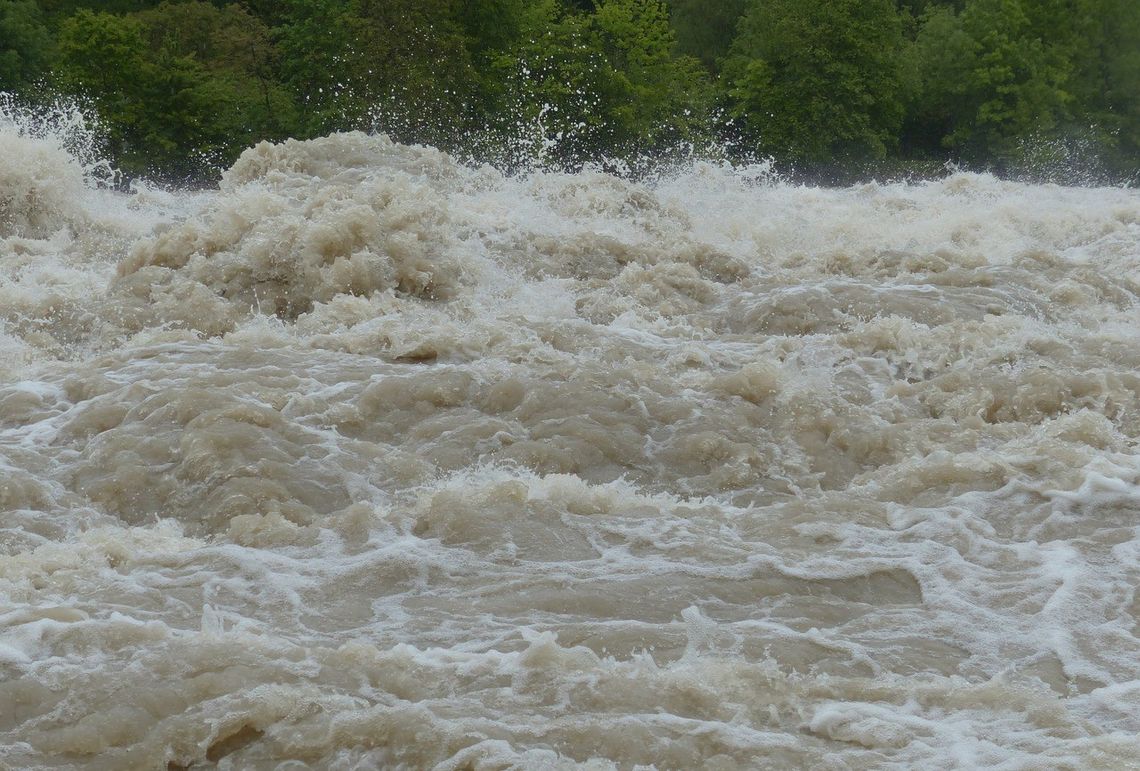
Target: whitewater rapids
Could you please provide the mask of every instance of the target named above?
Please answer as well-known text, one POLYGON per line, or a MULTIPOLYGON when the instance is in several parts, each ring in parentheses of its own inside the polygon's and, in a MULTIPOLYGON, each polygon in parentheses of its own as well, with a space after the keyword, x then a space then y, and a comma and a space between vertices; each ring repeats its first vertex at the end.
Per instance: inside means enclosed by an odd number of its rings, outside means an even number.
POLYGON ((591 171, 508 176, 378 136, 347 134, 249 149, 213 191, 108 190, 60 141, 0 124, 0 767, 24 769, 440 769, 1137 768, 1140 746, 1140 192, 1031 186, 961 172, 935 182, 824 189, 786 185, 759 170, 699 163, 638 183, 591 171))

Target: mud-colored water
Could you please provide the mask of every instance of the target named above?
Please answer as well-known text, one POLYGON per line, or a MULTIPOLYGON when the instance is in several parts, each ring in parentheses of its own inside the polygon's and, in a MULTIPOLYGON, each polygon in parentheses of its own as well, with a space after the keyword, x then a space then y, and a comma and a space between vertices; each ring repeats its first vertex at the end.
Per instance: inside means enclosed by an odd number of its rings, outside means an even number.
POLYGON ((788 186, 753 170, 697 164, 641 184, 593 172, 512 177, 459 165, 441 153, 354 133, 249 150, 213 192, 102 190, 56 139, 0 126, 0 767, 93 769, 508 768, 1137 768, 1140 744, 1140 192, 1029 186, 963 173, 935 182, 828 190, 788 186))

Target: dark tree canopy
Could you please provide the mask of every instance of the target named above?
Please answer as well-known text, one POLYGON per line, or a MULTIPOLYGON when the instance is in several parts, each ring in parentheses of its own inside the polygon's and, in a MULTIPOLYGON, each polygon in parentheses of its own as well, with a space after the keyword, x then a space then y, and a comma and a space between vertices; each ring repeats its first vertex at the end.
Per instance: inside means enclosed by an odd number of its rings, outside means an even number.
POLYGON ((765 153, 783 152, 794 160, 820 163, 884 156, 894 141, 903 117, 901 78, 902 24, 892 0, 750 0, 724 69, 732 110, 765 153))
POLYGON ((53 58, 54 43, 44 23, 40 9, 33 0, 0 0, 0 90, 12 91, 33 87, 37 80, 45 74, 53 58))
POLYGON ((125 171, 181 179, 211 176, 252 142, 355 128, 383 130, 404 141, 428 142, 472 157, 511 165, 535 160, 568 164, 644 155, 660 157, 685 146, 774 156, 804 173, 874 173, 876 169, 937 168, 944 160, 1048 175, 1065 164, 1081 163, 1117 180, 1136 176, 1140 153, 1140 19, 1135 0, 426 0, 0 0, 0 89, 28 103, 72 93, 97 108, 115 159, 125 171))

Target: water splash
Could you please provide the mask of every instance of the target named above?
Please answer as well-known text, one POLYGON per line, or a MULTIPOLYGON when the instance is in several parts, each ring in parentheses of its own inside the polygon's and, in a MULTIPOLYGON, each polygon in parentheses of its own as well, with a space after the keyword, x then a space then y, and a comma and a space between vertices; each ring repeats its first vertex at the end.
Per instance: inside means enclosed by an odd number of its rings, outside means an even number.
MULTIPOLYGON (((517 175, 359 132, 251 148, 213 191, 111 190, 88 183, 75 159, 38 178, 43 189, 68 178, 87 190, 36 237, 0 237, 0 510, 0 705, 0 762, 16 767, 385 766, 848 768, 971 766, 1127 767, 1138 756, 1136 699, 1140 393, 1137 330, 1140 201, 1135 190, 1044 187, 955 171, 939 181, 818 188, 785 183, 771 168, 695 160, 655 175, 535 169, 517 175)), ((56 158, 54 138, 19 136, 56 158)))

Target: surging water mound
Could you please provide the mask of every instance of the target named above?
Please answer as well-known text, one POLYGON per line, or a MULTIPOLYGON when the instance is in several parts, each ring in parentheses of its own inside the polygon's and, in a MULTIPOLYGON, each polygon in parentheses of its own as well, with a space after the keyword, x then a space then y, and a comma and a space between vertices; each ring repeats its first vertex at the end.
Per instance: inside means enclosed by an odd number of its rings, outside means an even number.
POLYGON ((117 290, 163 307, 166 320, 177 318, 190 327, 213 333, 227 330, 253 309, 291 320, 340 294, 365 295, 387 290, 431 300, 447 298, 461 279, 461 267, 453 256, 453 238, 444 188, 460 171, 447 156, 433 149, 395 145, 385 137, 353 133, 304 142, 263 143, 245 153, 224 177, 217 197, 202 213, 139 245, 120 266, 117 290))
POLYGON ((535 175, 530 182, 508 179, 492 169, 465 168, 434 148, 400 146, 383 137, 351 132, 303 142, 263 143, 245 153, 224 176, 217 196, 203 210, 153 238, 141 241, 120 264, 112 294, 125 305, 124 314, 213 334, 226 333, 252 315, 269 314, 291 322, 344 295, 366 298, 379 294, 430 302, 454 299, 462 286, 481 281, 491 284, 517 277, 581 280, 597 291, 581 299, 584 312, 600 320, 643 305, 655 314, 682 315, 706 303, 719 292, 716 287, 748 275, 746 263, 690 236, 691 218, 680 206, 666 205, 647 187, 599 173, 535 175), (507 197, 522 193, 524 199, 503 206, 507 197))
POLYGON ((77 223, 85 217, 79 203, 87 194, 87 178, 83 166, 56 141, 27 135, 20 126, 0 112, 0 239, 11 237, 45 238, 61 228, 77 223))
MULTIPOLYGON (((114 345, 124 331, 116 308, 109 307, 104 289, 128 246, 158 222, 170 219, 170 207, 150 207, 140 204, 150 193, 130 197, 114 192, 118 173, 100 154, 99 128, 80 108, 62 103, 34 108, 21 107, 0 93, 0 372, 17 371, 25 364, 45 359, 67 359, 114 345)), ((161 192, 158 196, 177 209, 182 203, 161 192)))

